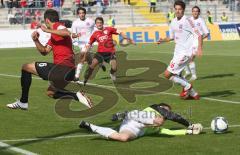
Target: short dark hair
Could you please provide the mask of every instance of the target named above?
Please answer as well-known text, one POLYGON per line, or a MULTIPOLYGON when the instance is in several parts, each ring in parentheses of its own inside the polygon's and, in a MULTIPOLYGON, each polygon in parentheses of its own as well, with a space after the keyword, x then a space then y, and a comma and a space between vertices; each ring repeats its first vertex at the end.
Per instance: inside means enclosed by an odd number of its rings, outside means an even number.
POLYGON ((163 106, 167 107, 171 110, 172 109, 170 105, 165 103, 161 103, 157 105, 161 107, 162 106, 163 108, 163 106))
POLYGON ((59 22, 59 15, 57 11, 53 9, 49 9, 45 11, 44 16, 44 20, 47 19, 48 19, 52 22, 59 22))
POLYGON ((176 5, 178 5, 182 7, 184 11, 186 6, 185 3, 182 1, 179 0, 175 1, 174 5, 174 9, 176 5))
POLYGON ((95 20, 95 24, 97 20, 103 21, 101 22, 104 23, 104 19, 101 17, 97 17, 95 20))
POLYGON ((191 9, 193 10, 194 9, 198 9, 199 14, 201 11, 199 7, 197 6, 195 6, 191 9))
POLYGON ((82 7, 79 7, 77 10, 77 14, 79 14, 79 11, 82 10, 86 15, 86 9, 82 7))

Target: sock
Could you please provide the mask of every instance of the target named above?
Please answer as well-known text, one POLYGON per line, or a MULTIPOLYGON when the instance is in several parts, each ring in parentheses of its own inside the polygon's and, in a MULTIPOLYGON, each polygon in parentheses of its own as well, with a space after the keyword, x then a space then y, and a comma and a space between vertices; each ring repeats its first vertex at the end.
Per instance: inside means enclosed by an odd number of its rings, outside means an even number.
POLYGON ((199 94, 192 88, 190 91, 190 95, 193 97, 194 97, 199 94))
POLYGON ((188 65, 186 65, 184 69, 186 74, 190 74, 190 69, 188 65))
POLYGON ((196 67, 195 62, 190 62, 189 65, 189 67, 191 71, 192 76, 196 76, 196 67))
POLYGON ((190 82, 189 84, 188 81, 184 81, 186 80, 182 78, 177 75, 174 75, 170 77, 170 80, 174 82, 175 83, 179 84, 186 90, 188 90, 191 86, 190 82))
POLYGON ((67 99, 72 99, 72 98, 76 100, 77 101, 79 101, 77 96, 76 93, 71 92, 67 91, 66 92, 60 91, 59 91, 55 92, 55 94, 53 96, 54 99, 64 98, 67 99))
POLYGON ((85 73, 84 77, 84 81, 87 81, 90 77, 91 76, 93 71, 95 70, 93 69, 89 67, 88 67, 85 73))
POLYGON ((106 138, 109 138, 110 134, 111 136, 112 134, 118 132, 110 128, 97 126, 92 124, 90 124, 90 126, 93 131, 93 132, 97 133, 106 138))
POLYGON ((83 67, 83 64, 81 63, 80 62, 77 66, 75 76, 75 78, 79 78, 81 71, 83 67))
POLYGON ((21 81, 22 93, 21 97, 20 102, 25 103, 29 102, 28 101, 29 91, 32 80, 32 74, 26 71, 22 70, 21 81))
POLYGON ((132 120, 134 120, 141 123, 146 124, 152 124, 150 125, 154 124, 154 120, 156 115, 154 112, 142 111, 135 110, 133 111, 132 111, 128 113, 126 118, 132 120))
POLYGON ((181 79, 188 83, 188 80, 182 76, 178 76, 181 78, 183 78, 181 79))
POLYGON ((111 68, 110 73, 110 74, 114 74, 116 71, 111 68))

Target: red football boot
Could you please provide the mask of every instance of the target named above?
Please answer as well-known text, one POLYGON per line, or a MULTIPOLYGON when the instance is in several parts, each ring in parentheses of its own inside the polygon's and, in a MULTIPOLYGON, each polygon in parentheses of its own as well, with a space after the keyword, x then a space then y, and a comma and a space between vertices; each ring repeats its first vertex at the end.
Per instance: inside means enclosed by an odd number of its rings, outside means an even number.
POLYGON ((183 88, 181 94, 180 92, 180 97, 184 99, 187 99, 188 98, 190 94, 190 90, 192 89, 192 83, 190 87, 190 88, 186 90, 183 88))

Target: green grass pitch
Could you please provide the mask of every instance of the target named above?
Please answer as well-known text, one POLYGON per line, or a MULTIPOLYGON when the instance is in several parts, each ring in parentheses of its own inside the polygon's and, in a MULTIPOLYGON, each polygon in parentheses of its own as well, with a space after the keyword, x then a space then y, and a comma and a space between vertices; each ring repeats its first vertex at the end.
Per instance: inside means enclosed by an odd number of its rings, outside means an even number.
MULTIPOLYGON (((13 102, 15 98, 19 98, 20 92, 20 82, 19 78, 21 65, 28 62, 37 61, 52 61, 52 55, 43 57, 34 48, 12 49, 0 49, 0 141, 19 148, 43 155, 68 155, 72 154, 81 155, 101 155, 134 154, 138 155, 177 154, 238 154, 240 143, 239 139, 240 133, 240 115, 239 111, 240 107, 240 84, 239 80, 240 76, 240 46, 239 41, 222 41, 220 42, 204 42, 204 55, 200 58, 196 59, 198 78, 193 84, 195 88, 203 98, 198 101, 189 100, 185 101, 174 95, 181 91, 180 86, 174 86, 162 93, 157 91, 151 94, 143 95, 137 95, 136 103, 129 103, 116 89, 114 85, 109 78, 108 72, 99 71, 94 79, 88 82, 99 85, 96 87, 107 89, 117 95, 118 99, 117 104, 111 108, 105 111, 93 116, 85 118, 65 118, 58 115, 55 110, 56 100, 49 98, 44 94, 48 86, 48 82, 37 79, 33 79, 30 92, 29 111, 11 110, 6 108, 6 104, 13 102), (112 114, 119 111, 134 109, 141 109, 153 103, 159 103, 166 102, 172 105, 173 109, 192 121, 202 123, 205 129, 203 134, 195 136, 182 136, 174 137, 155 135, 157 136, 147 136, 130 142, 124 143, 106 140, 98 136, 90 134, 86 131, 78 129, 79 121, 83 119, 96 124, 115 128, 119 126, 119 122, 113 124, 110 120, 112 114), (217 116, 225 116, 229 122, 230 127, 228 132, 224 134, 214 134, 209 128, 211 120, 217 116)), ((128 60, 155 60, 168 64, 172 57, 174 44, 168 44, 157 45, 149 44, 140 44, 136 46, 118 47, 118 51, 126 51, 128 60)), ((134 84, 133 88, 139 89, 156 85, 152 82, 134 84)), ((134 76, 145 71, 144 68, 128 70, 127 75, 134 76)), ((75 111, 84 109, 86 108, 76 102, 72 102, 70 108, 75 111)), ((168 128, 174 127, 179 128, 184 127, 171 121, 163 125, 168 128)), ((0 148, 0 154, 12 155, 16 153, 8 149, 0 148)), ((99 103, 103 98, 89 94, 95 104, 99 103)), ((155 72, 161 71, 166 68, 154 67, 155 72)), ((125 90, 126 93, 132 90, 125 90)))

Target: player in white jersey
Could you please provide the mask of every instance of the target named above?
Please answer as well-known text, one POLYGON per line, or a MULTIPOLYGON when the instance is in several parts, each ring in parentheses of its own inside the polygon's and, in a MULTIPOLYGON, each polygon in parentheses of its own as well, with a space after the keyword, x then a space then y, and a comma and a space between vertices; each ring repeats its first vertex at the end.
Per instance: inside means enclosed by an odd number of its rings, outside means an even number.
POLYGON ((80 51, 80 57, 79 62, 76 68, 75 76, 75 80, 78 81, 79 79, 80 74, 83 67, 84 62, 86 61, 90 61, 91 64, 91 60, 87 60, 87 59, 89 55, 87 54, 89 54, 86 48, 86 44, 88 43, 91 36, 94 30, 95 24, 94 20, 93 20, 90 18, 86 18, 86 9, 81 7, 77 9, 77 13, 79 17, 73 22, 72 27, 72 37, 74 41, 73 42, 74 45, 79 47, 80 51))
MULTIPOLYGON (((209 33, 209 31, 205 22, 200 16, 199 18, 200 14, 200 8, 198 6, 194 6, 192 9, 192 15, 191 20, 193 20, 194 24, 194 25, 198 30, 201 35, 202 35, 202 39, 204 39, 208 37, 209 33)), ((190 81, 193 81, 197 79, 196 70, 196 66, 194 60, 195 56, 194 56, 192 60, 190 62, 185 68, 185 73, 184 78, 185 78, 191 74, 193 76, 190 79, 190 81)), ((194 54, 196 55, 197 53, 194 54)))
POLYGON ((183 88, 183 90, 179 96, 185 99, 190 98, 195 99, 199 99, 199 97, 198 93, 194 91, 191 84, 185 79, 181 77, 181 73, 185 67, 190 61, 194 54, 194 51, 198 50, 197 51, 197 52, 200 56, 202 52, 202 37, 194 26, 192 20, 184 15, 185 5, 185 3, 181 1, 176 1, 174 4, 175 12, 176 16, 171 23, 170 28, 170 36, 165 38, 165 39, 160 38, 160 39, 157 44, 161 44, 163 42, 168 42, 173 40, 175 41, 175 45, 174 56, 165 72, 165 77, 174 82, 175 83, 180 84, 183 88))

